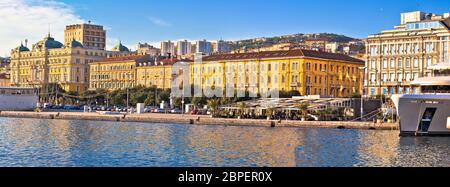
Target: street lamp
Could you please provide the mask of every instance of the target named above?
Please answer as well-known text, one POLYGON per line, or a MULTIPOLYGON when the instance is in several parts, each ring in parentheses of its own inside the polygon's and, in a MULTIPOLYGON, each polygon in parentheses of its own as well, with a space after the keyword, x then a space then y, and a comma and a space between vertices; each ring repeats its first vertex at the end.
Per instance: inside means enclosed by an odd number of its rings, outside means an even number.
POLYGON ((361 99, 360 103, 361 101, 360 116, 360 120, 363 121, 364 110, 363 99, 363 98, 365 94, 364 83, 365 85, 365 73, 366 67, 361 67, 359 68, 363 74, 362 79, 362 85, 361 83, 362 87, 361 99))

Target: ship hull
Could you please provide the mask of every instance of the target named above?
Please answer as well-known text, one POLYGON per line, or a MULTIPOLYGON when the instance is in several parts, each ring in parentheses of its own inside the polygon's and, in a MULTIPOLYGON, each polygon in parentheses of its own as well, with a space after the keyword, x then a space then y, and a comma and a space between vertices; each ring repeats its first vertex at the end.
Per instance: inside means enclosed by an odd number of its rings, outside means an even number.
POLYGON ((400 136, 450 136, 450 129, 447 123, 450 116, 450 95, 424 95, 418 94, 416 95, 394 95, 392 99, 396 107, 400 122, 400 136))
POLYGON ((37 101, 38 103, 38 98, 37 96, 27 95, 0 95, 0 111, 33 111, 36 107, 37 101))

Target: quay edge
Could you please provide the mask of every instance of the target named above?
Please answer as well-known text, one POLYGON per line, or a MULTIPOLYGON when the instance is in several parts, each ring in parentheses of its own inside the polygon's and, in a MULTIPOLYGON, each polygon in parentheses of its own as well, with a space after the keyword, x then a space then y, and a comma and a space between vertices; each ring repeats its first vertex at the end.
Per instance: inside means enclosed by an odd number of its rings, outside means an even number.
POLYGON ((70 112, 30 112, 8 111, 0 111, 0 117, 15 118, 55 119, 62 120, 80 120, 103 121, 128 122, 160 123, 192 124, 195 125, 212 125, 235 126, 277 127, 306 128, 325 128, 348 129, 359 129, 382 130, 398 130, 398 123, 386 123, 378 124, 371 122, 361 122, 339 121, 297 121, 275 120, 243 119, 212 118, 208 116, 198 116, 166 114, 133 114, 127 115, 123 114, 119 115, 103 115, 96 113, 70 112))

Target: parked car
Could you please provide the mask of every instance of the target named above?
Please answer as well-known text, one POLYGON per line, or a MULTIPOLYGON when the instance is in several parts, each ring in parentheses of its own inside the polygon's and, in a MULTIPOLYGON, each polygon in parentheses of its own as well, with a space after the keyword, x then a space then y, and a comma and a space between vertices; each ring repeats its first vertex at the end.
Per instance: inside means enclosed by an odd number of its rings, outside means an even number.
POLYGON ((177 108, 175 109, 173 109, 169 112, 172 113, 177 114, 181 114, 182 112, 182 110, 177 108))
POLYGON ((66 105, 62 108, 65 110, 78 110, 78 107, 70 105, 66 105))
POLYGON ((50 103, 44 103, 43 105, 44 109, 47 109, 52 108, 53 105, 50 103))
POLYGON ((153 113, 164 113, 164 110, 162 109, 157 108, 153 110, 153 113))

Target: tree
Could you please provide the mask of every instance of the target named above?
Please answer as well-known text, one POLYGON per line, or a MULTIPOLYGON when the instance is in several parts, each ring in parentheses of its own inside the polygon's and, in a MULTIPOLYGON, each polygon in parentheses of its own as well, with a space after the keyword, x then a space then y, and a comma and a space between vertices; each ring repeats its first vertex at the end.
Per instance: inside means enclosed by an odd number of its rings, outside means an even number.
POLYGON ((238 105, 239 110, 239 114, 241 117, 244 113, 246 108, 247 107, 245 102, 239 102, 238 105))
POLYGON ((301 110, 300 111, 301 118, 306 118, 306 117, 308 113, 309 103, 305 102, 297 105, 297 109, 301 110))
POLYGON ((205 97, 193 97, 192 100, 192 104, 196 107, 201 107, 199 106, 204 105, 208 102, 207 101, 205 97))
POLYGON ((275 109, 272 107, 268 108, 266 110, 266 117, 270 119, 272 119, 273 115, 274 115, 275 109))
POLYGON ((155 93, 152 92, 148 93, 145 100, 144 101, 145 105, 148 106, 152 105, 156 105, 154 94, 155 93))
POLYGON ((132 94, 131 95, 130 100, 130 104, 133 106, 137 105, 137 103, 144 103, 148 96, 149 95, 143 92, 140 91, 132 94))
POLYGON ((207 101, 207 105, 210 110, 211 113, 214 117, 214 115, 216 112, 219 106, 219 103, 217 99, 211 99, 207 101))

